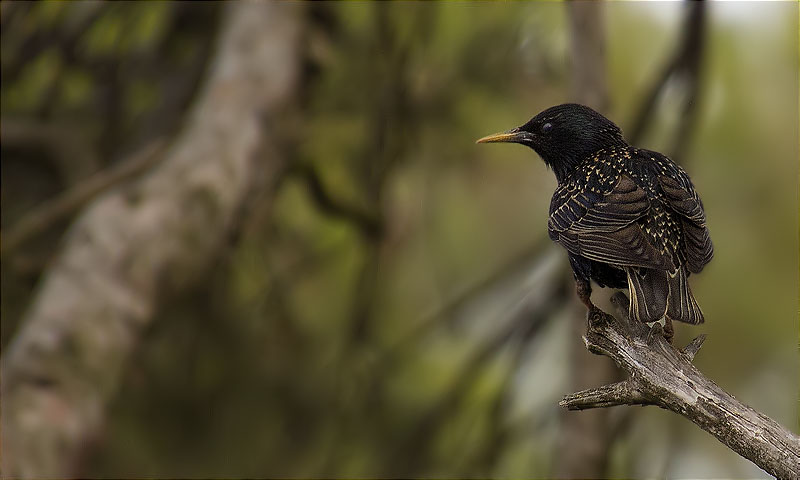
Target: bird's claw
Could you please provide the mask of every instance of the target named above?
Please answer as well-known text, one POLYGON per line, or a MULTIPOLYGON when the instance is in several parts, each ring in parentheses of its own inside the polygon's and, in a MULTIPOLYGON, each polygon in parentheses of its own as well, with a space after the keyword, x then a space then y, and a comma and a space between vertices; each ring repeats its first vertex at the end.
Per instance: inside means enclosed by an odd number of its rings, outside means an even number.
POLYGON ((667 342, 671 344, 673 343, 674 333, 674 328, 671 319, 665 317, 665 321, 663 331, 663 335, 667 342))

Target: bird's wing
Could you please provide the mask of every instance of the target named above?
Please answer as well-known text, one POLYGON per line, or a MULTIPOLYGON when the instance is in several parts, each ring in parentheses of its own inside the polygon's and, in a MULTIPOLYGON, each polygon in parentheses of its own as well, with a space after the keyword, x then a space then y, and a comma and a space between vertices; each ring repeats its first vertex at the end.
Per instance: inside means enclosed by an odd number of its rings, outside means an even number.
POLYGON ((658 180, 665 197, 667 205, 681 217, 686 248, 688 270, 693 273, 698 273, 713 258, 713 249, 706 223, 706 219, 702 203, 685 173, 680 180, 665 176, 659 176, 658 180))
POLYGON ((675 269, 672 260, 652 246, 637 221, 649 212, 650 204, 646 192, 629 177, 623 173, 610 191, 604 193, 583 189, 568 190, 560 188, 554 196, 551 204, 548 230, 551 238, 562 245, 571 253, 597 261, 620 266, 654 268, 666 270, 675 269))

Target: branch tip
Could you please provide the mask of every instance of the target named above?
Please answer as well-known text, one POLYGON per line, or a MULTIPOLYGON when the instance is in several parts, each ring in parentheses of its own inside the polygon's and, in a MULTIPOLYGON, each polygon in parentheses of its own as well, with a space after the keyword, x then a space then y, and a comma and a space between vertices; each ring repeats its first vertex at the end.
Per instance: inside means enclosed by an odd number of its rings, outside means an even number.
POLYGON ((648 405, 653 403, 644 397, 640 390, 631 379, 629 379, 595 388, 583 390, 569 395, 565 395, 559 403, 560 406, 569 410, 579 410, 624 405, 648 405))
POLYGON ((685 347, 680 351, 691 361, 693 361, 694 357, 702 346, 706 338, 706 334, 702 334, 695 338, 685 347))

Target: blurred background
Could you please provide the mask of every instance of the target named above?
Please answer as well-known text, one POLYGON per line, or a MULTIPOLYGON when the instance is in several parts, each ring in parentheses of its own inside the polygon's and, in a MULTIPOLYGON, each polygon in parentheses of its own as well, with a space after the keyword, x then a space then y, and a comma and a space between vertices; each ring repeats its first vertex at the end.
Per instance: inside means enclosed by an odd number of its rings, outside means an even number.
MULTIPOLYGON (((616 2, 589 7, 558 2, 482 3, 317 2, 273 5, 286 28, 266 28, 271 45, 294 45, 272 63, 252 62, 243 71, 292 72, 284 103, 262 108, 259 134, 270 139, 253 157, 257 174, 210 247, 198 251, 196 274, 159 294, 125 343, 99 350, 78 341, 69 347, 103 366, 109 351, 117 352, 89 434, 72 440, 67 470, 52 470, 48 476, 111 477, 567 477, 768 478, 766 474, 682 417, 653 407, 563 413, 556 404, 565 394, 615 378, 608 359, 586 353, 581 338, 585 313, 576 301, 566 255, 546 237, 547 208, 556 180, 533 152, 520 146, 475 146, 475 138, 522 124, 542 109, 599 90, 601 108, 637 145, 668 153, 686 168, 703 198, 716 257, 691 283, 707 321, 701 326, 676 325, 676 344, 683 345, 702 332, 709 336, 695 362, 703 373, 744 402, 794 431, 798 431, 798 5, 794 2, 713 2, 692 7, 680 2, 616 2), (604 45, 587 81, 575 72, 587 70, 585 45, 604 45)), ((21 344, 55 289, 41 287, 81 241, 69 225, 117 191, 157 178, 186 139, 194 117, 214 115, 202 105, 232 43, 224 41, 247 4, 176 2, 1 2, 2 11, 2 163, 2 338, 4 383, 26 369, 21 344)), ((4 385, 4 436, 14 422, 13 385, 4 385)), ((178 236, 166 244, 193 250, 191 241, 178 236)), ((65 319, 63 335, 71 328, 92 328, 65 319)), ((12 462, 9 440, 4 439, 4 462, 12 462)), ((96 302, 100 292, 70 302, 96 302)), ((79 415, 67 431, 82 431, 79 415)), ((179 175, 166 190, 182 189, 179 175)), ((78 394, 68 404, 86 405, 78 394)), ((12 451, 22 459, 30 447, 12 451)))

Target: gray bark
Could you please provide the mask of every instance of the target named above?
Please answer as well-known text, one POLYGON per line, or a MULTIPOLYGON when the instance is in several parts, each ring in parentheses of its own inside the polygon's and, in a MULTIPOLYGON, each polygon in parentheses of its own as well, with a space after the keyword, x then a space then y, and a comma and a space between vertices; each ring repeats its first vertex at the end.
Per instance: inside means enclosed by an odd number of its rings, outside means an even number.
POLYGON ((702 374, 691 362, 702 344, 704 336, 698 337, 680 352, 664 339, 660 325, 656 324, 652 329, 628 318, 628 299, 624 294, 618 293, 611 297, 617 311, 617 317, 598 311, 589 314, 589 324, 584 340, 590 352, 610 357, 629 374, 629 378, 621 382, 566 395, 559 405, 571 410, 579 410, 622 405, 655 405, 686 417, 740 455, 748 459, 770 474, 782 479, 800 478, 800 438, 773 420, 742 403, 702 374))
POLYGON ((274 173, 280 161, 268 120, 277 117, 295 88, 299 67, 300 24, 297 4, 280 2, 239 2, 228 5, 214 62, 209 69, 209 76, 184 129, 165 154, 164 162, 136 183, 111 190, 93 202, 77 220, 65 238, 63 250, 47 272, 19 330, 2 356, 2 473, 4 477, 61 477, 77 475, 77 461, 102 427, 106 404, 115 392, 127 360, 149 322, 161 296, 185 288, 198 279, 225 238, 258 175, 274 173))

